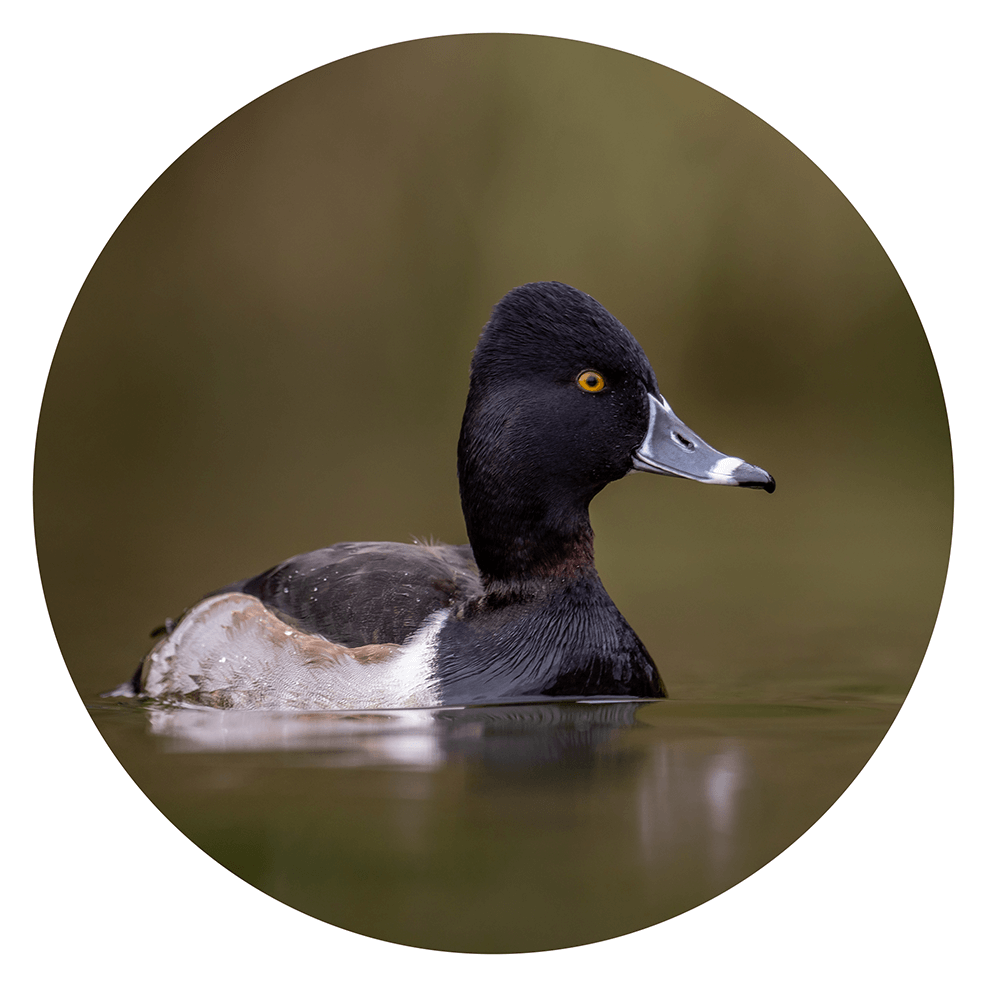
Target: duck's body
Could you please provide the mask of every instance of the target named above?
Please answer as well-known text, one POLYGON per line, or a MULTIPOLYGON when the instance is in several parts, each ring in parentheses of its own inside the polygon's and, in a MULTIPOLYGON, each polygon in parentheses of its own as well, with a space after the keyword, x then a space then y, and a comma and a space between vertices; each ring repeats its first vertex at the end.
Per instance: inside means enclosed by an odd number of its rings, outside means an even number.
POLYGON ((428 707, 529 699, 609 695, 657 698, 665 695, 663 684, 645 648, 617 610, 595 573, 563 580, 537 580, 520 593, 504 597, 484 593, 478 575, 464 566, 437 564, 433 552, 456 553, 455 547, 350 542, 294 559, 261 578, 268 586, 235 586, 199 601, 145 659, 139 672, 139 692, 154 698, 228 708, 306 709, 428 707), (340 573, 364 554, 379 558, 390 549, 404 564, 385 585, 375 570, 367 583, 340 573), (476 593, 464 599, 450 584, 455 580, 476 593), (319 589, 335 598, 321 615, 319 589), (324 554, 334 556, 341 564, 320 565, 324 554), (430 572, 432 579, 408 578, 430 572))
POLYGON ((639 346, 627 330, 590 297, 558 282, 516 288, 498 304, 475 352, 459 448, 460 488, 470 546, 399 545, 392 543, 344 543, 293 558, 256 577, 233 584, 199 602, 145 658, 132 683, 133 691, 149 697, 222 707, 315 709, 455 705, 528 699, 590 696, 663 697, 665 688, 650 655, 606 593, 594 566, 588 502, 608 483, 636 470, 683 476, 709 483, 775 488, 766 472, 716 452, 674 417, 639 346))

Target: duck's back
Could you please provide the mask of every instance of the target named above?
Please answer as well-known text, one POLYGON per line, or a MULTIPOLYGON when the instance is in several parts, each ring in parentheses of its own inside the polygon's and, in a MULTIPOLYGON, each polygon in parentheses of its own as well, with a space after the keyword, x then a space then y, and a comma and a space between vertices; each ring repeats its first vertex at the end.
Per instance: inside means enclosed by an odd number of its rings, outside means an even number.
POLYGON ((252 595, 300 629, 349 648, 388 643, 403 644, 432 613, 481 594, 483 587, 469 545, 454 546, 441 544, 377 542, 347 542, 293 557, 261 574, 226 587, 211 595, 238 592, 252 595))

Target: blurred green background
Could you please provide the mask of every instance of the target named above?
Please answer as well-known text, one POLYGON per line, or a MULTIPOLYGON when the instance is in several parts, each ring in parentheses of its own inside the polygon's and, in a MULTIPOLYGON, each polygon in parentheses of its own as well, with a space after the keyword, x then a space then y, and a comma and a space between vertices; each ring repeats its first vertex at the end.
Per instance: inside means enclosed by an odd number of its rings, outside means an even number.
POLYGON ((670 69, 610 49, 540 36, 479 35, 429 39, 378 49, 320 68, 259 98, 209 132, 166 171, 120 224, 79 294, 54 359, 40 420, 36 465, 36 532, 42 579, 55 630, 71 674, 87 699, 127 678, 149 645, 148 631, 212 589, 292 555, 341 540, 426 538, 462 542, 455 450, 472 348, 493 304, 514 285, 545 278, 566 281, 596 297, 639 338, 677 414, 716 448, 767 468, 779 482, 775 495, 636 475, 612 486, 593 502, 598 566, 612 597, 652 652, 674 699, 903 698, 923 656, 939 605, 949 550, 952 492, 948 426, 935 366, 919 321, 893 266, 860 216, 826 177, 771 127, 729 99, 670 69))

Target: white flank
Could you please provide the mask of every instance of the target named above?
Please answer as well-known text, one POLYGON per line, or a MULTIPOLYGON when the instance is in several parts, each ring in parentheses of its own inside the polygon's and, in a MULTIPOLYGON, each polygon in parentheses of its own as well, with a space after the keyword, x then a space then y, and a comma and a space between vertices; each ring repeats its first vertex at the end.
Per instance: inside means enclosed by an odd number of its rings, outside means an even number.
POLYGON ((154 698, 231 709, 373 709, 438 706, 439 690, 435 679, 436 637, 449 611, 434 613, 404 646, 374 646, 350 649, 286 625, 253 596, 233 592, 203 600, 191 609, 174 629, 146 656, 141 691, 154 698))

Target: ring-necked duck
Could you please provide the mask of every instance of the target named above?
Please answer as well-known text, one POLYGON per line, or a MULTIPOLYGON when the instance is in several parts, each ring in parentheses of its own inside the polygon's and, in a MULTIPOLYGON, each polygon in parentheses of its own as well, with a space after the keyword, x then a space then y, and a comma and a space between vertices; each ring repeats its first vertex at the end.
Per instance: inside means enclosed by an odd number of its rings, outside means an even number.
POLYGON ((458 451, 460 493, 470 546, 347 542, 292 558, 257 576, 228 586, 195 604, 149 652, 125 692, 158 699, 225 708, 338 709, 461 705, 522 699, 605 696, 656 698, 667 695, 660 676, 645 647, 609 598, 595 569, 588 503, 608 483, 636 471, 774 491, 775 481, 766 471, 715 451, 674 415, 638 342, 597 301, 572 287, 554 282, 524 285, 510 292, 496 306, 475 350, 458 451))

